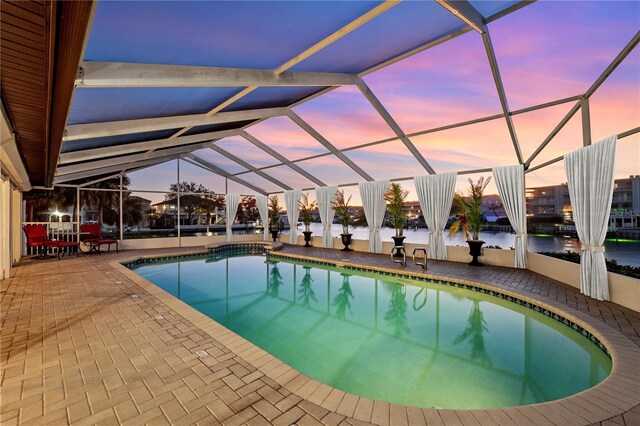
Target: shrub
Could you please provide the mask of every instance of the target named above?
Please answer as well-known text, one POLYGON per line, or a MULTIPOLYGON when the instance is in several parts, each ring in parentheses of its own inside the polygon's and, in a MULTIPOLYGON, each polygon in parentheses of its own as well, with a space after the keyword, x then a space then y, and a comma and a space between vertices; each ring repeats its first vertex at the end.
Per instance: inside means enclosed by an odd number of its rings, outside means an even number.
MULTIPOLYGON (((605 259, 608 271, 634 278, 640 279, 640 267, 625 265, 620 265, 615 259, 605 259)), ((576 263, 580 263, 580 253, 578 253, 567 250, 563 252, 537 252, 540 254, 576 263)))

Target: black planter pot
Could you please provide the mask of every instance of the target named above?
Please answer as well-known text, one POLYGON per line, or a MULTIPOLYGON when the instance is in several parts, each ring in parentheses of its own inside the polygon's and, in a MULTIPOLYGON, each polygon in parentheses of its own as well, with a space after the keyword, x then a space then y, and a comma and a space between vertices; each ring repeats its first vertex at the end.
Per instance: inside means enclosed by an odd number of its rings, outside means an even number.
POLYGON ((312 247, 310 244, 311 237, 312 233, 312 231, 305 231, 303 232, 304 236, 304 239, 305 243, 304 247, 312 247))
MULTIPOLYGON (((394 247, 396 247, 403 246, 403 242, 406 237, 407 236, 392 236, 392 238, 394 242, 394 247)), ((398 251, 397 250, 393 257, 402 257, 402 253, 401 253, 398 251)))
POLYGON ((483 264, 478 261, 478 256, 482 255, 481 250, 482 245, 486 242, 479 240, 467 240, 470 250, 469 254, 473 257, 473 260, 468 264, 472 266, 483 266, 483 264))
POLYGON ((277 241, 279 230, 277 229, 271 229, 270 232, 271 232, 271 236, 274 242, 277 241))
POLYGON ((342 233, 341 235, 341 239, 344 246, 344 248, 340 251, 354 251, 348 247, 351 244, 352 240, 352 234, 350 233, 342 233))

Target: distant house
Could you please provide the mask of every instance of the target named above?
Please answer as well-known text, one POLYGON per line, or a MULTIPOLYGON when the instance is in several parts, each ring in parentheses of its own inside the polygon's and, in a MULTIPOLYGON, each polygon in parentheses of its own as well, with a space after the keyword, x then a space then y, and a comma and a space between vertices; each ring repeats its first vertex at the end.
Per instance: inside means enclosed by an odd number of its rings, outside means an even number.
POLYGON ((178 220, 181 225, 201 225, 206 226, 208 223, 213 224, 219 223, 224 217, 224 211, 216 210, 212 208, 208 211, 198 207, 203 204, 212 201, 196 195, 186 194, 180 196, 180 211, 178 214, 178 202, 175 198, 156 203, 152 205, 159 217, 159 225, 164 226, 173 227, 177 226, 178 220))

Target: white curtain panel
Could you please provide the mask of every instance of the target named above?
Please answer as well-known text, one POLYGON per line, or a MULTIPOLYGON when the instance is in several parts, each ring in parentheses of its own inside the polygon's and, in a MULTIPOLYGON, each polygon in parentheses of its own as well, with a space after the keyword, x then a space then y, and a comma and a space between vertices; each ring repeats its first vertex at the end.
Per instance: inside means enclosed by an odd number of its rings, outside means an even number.
POLYGON ((316 187, 316 196, 321 222, 323 226, 323 234, 322 236, 324 248, 333 248, 332 225, 335 214, 335 212, 332 208, 332 204, 336 198, 337 186, 316 187))
POLYGON ((241 196, 238 194, 226 194, 225 199, 226 208, 225 211, 226 227, 226 231, 227 241, 233 241, 232 225, 235 219, 237 210, 239 205, 241 196))
POLYGON ((299 215, 299 202, 301 198, 302 192, 301 190, 290 190, 285 192, 285 204, 287 211, 287 217, 289 222, 290 228, 290 235, 289 233, 290 244, 297 245, 298 241, 297 228, 296 226, 298 221, 299 215))
POLYGON ((579 149, 564 156, 565 169, 575 225, 581 244, 580 280, 581 290, 584 294, 600 300, 610 300, 608 281, 603 245, 608 226, 614 183, 614 175, 616 156, 617 135, 614 135, 595 144, 579 149))
POLYGON ((444 237, 444 230, 450 214, 455 187, 457 172, 446 173, 414 177, 414 181, 419 201, 425 220, 430 232, 429 239, 429 257, 432 259, 443 260, 447 260, 447 252, 444 237))
POLYGON ((264 241, 269 241, 269 220, 268 201, 268 197, 265 195, 256 195, 255 197, 260 217, 264 227, 264 235, 263 237, 264 241))
POLYGON ((527 265, 527 242, 526 219, 526 202, 525 198, 524 165, 514 165, 512 166, 497 167, 492 169, 493 174, 501 201, 511 225, 516 233, 515 248, 515 267, 526 269, 527 265))
POLYGON ((382 253, 382 243, 380 234, 380 230, 386 211, 386 203, 384 199, 384 194, 387 190, 389 186, 389 180, 383 180, 379 181, 359 183, 359 190, 361 197, 364 211, 369 227, 369 251, 373 253, 382 253))

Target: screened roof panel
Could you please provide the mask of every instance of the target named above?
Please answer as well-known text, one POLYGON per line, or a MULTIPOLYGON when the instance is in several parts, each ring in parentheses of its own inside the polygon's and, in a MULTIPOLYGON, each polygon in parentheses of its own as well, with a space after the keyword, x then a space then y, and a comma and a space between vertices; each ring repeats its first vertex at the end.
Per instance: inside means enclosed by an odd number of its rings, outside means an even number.
POLYGON ((323 89, 322 87, 260 87, 223 109, 223 111, 237 111, 251 109, 269 108, 276 107, 287 106, 311 95, 323 89))
POLYGON ((286 165, 276 167, 267 169, 265 172, 289 186, 294 189, 310 188, 318 186, 317 185, 303 176, 286 165))
POLYGON ((275 117, 257 124, 248 128, 247 132, 290 160, 294 161, 303 158, 327 152, 327 149, 316 140, 298 126, 287 117, 275 117))
POLYGON ((571 119, 549 143, 531 163, 532 167, 570 152, 583 147, 582 124, 581 114, 579 110, 571 119))
POLYGON ((526 7, 490 24, 491 35, 510 107, 516 109, 583 93, 607 67, 638 30, 638 17, 640 13, 640 3, 636 2, 537 2, 531 7, 526 7))
POLYGON ((228 180, 226 186, 227 184, 227 189, 228 193, 232 194, 251 195, 255 195, 259 193, 253 189, 245 187, 245 186, 231 180, 228 180))
POLYGON ((631 175, 640 175, 640 134, 636 134, 618 141, 615 168, 614 173, 616 178, 627 178, 631 175))
MULTIPOLYGON (((640 46, 636 46, 629 56, 597 90, 590 99, 590 108, 592 137, 597 141, 616 133, 636 127, 640 121, 640 93, 629 89, 629 87, 640 88, 640 46), (626 108, 619 108, 623 104, 626 108)), ((637 139, 640 135, 635 135, 637 139)))
POLYGON ((470 0, 471 5, 477 10, 486 18, 487 18, 512 6, 520 2, 518 1, 504 1, 482 0, 470 0))
MULTIPOLYGON (((568 103, 512 116, 512 118, 518 137, 522 153, 525 160, 531 155, 565 116, 576 102, 570 102, 568 103)), ((576 116, 580 117, 580 110, 576 116)))
POLYGON ((130 189, 135 190, 162 191, 169 192, 171 185, 177 183, 177 160, 173 160, 125 174, 131 179, 130 189))
POLYGON ((379 2, 361 1, 327 2, 263 2, 259 1, 227 2, 119 2, 99 1, 85 55, 85 60, 249 68, 273 69, 299 54, 313 44, 347 24, 374 7, 379 2))
POLYGON ((438 173, 469 170, 498 166, 517 164, 517 159, 504 118, 485 122, 410 138, 421 153, 438 173))
POLYGON ((348 151, 344 153, 366 172, 376 180, 404 177, 427 174, 427 172, 407 149, 401 141, 394 141, 387 143, 348 151))
POLYGON ((481 36, 475 32, 470 32, 370 74, 364 78, 372 90, 405 132, 409 133, 495 114, 502 112, 496 88, 481 36))
POLYGON ((74 93, 68 124, 76 124, 148 118, 205 113, 232 96, 240 90, 240 88, 230 87, 223 87, 191 88, 187 87, 157 88, 78 88, 74 93))
POLYGON ((267 192, 273 192, 284 191, 281 187, 262 177, 252 172, 251 172, 238 175, 238 179, 239 178, 267 192))
POLYGON ((243 138, 239 137, 230 137, 216 142, 215 145, 242 159, 255 167, 260 167, 278 164, 281 162, 243 138))
POLYGON ((464 23, 435 2, 411 1, 400 3, 374 19, 321 51, 295 66, 292 70, 305 71, 315 71, 357 73, 361 72, 392 58, 443 36, 464 27, 464 23))
POLYGON ((64 153, 89 149, 122 145, 131 143, 155 140, 165 139, 176 133, 180 129, 166 129, 157 131, 120 135, 98 138, 94 138, 70 141, 63 142, 61 152, 64 153))
POLYGON ((328 185, 334 185, 348 183, 353 183, 364 182, 363 178, 341 160, 333 155, 329 155, 313 159, 298 162, 297 165, 301 167, 309 173, 328 185))
POLYGON ((564 162, 563 160, 550 165, 544 168, 533 171, 526 174, 525 184, 526 188, 531 188, 555 185, 565 183, 567 182, 564 166, 564 162))
POLYGON ((211 149, 205 148, 197 151, 193 151, 192 154, 197 157, 232 174, 246 171, 247 169, 233 161, 211 149))
POLYGON ((394 137, 394 133, 368 101, 356 87, 346 86, 331 91, 294 108, 295 112, 331 143, 338 148, 347 148, 385 138, 394 137))
POLYGON ((224 178, 220 176, 202 168, 183 160, 180 160, 179 181, 182 182, 194 183, 203 185, 209 192, 218 193, 225 193, 224 178))

